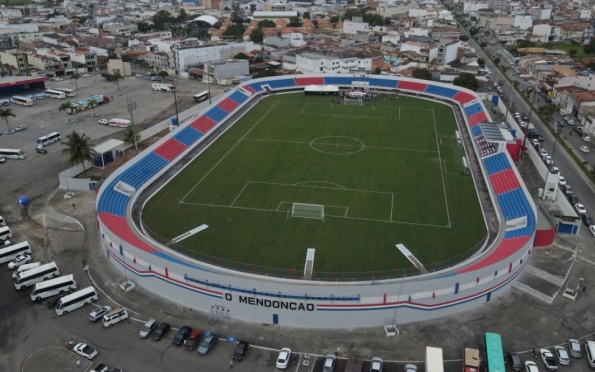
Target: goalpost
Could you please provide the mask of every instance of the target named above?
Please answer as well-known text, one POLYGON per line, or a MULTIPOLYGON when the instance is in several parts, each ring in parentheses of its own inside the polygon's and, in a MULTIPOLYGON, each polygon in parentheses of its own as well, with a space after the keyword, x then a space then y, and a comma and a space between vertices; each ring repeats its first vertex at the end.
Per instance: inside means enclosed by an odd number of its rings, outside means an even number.
POLYGON ((320 219, 324 220, 324 205, 310 204, 297 203, 293 203, 291 211, 291 216, 294 217, 320 219))
POLYGON ((344 98, 343 102, 345 106, 346 105, 354 104, 357 105, 363 105, 363 99, 362 99, 344 98))

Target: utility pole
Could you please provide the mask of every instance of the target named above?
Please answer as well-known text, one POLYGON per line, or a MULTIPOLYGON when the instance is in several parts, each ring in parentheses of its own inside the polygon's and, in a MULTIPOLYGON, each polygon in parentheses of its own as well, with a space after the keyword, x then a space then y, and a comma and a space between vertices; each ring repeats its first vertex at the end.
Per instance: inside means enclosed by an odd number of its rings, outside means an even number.
POLYGON ((520 155, 522 158, 526 144, 527 136, 529 128, 530 122, 532 116, 535 98, 537 94, 536 90, 534 88, 533 93, 533 95, 531 103, 532 104, 528 106, 530 110, 527 122, 527 126, 525 128, 524 133, 524 137, 523 139, 521 153, 520 155))
POLYGON ((177 102, 177 81, 175 80, 173 81, 174 93, 175 108, 176 114, 176 118, 177 126, 179 126, 180 125, 179 118, 177 102))
POLYGON ((203 72, 203 80, 205 71, 207 75, 207 82, 208 92, 209 104, 211 104, 211 100, 210 83, 210 75, 208 71, 210 64, 210 60, 208 66, 207 64, 203 72))
POLYGON ((131 122, 133 133, 134 144, 136 153, 138 154, 137 139, 137 135, 134 121, 133 112, 137 107, 135 102, 128 98, 128 94, 127 97, 127 105, 128 111, 130 115, 131 122))

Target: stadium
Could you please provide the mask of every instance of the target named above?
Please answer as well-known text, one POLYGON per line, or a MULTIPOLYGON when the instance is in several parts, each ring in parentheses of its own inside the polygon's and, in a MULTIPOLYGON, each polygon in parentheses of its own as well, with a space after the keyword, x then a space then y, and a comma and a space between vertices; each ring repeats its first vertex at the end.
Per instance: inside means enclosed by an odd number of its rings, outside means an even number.
POLYGON ((175 302, 207 313, 213 318, 304 327, 385 326, 439 317, 482 304, 505 292, 526 265, 535 232, 536 210, 503 140, 476 93, 456 86, 399 77, 347 75, 309 75, 276 77, 249 81, 226 93, 213 104, 116 171, 100 187, 97 200, 97 214, 103 247, 111 261, 139 286, 175 302))

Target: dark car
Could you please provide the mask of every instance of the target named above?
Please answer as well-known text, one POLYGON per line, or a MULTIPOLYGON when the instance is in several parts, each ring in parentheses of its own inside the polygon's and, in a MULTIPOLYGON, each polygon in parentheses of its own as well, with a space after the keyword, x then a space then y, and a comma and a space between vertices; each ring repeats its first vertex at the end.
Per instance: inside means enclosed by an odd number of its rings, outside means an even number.
POLYGON ((185 342, 184 347, 187 350, 194 350, 198 345, 201 339, 203 334, 202 330, 196 329, 190 335, 185 342))
POLYGON ((578 202, 579 204, 579 199, 575 196, 574 195, 570 195, 569 197, 568 195, 569 202, 573 205, 577 204, 578 202))
POLYGON ((182 326, 177 333, 174 338, 172 342, 173 345, 178 346, 182 345, 189 336, 191 334, 192 330, 189 326, 182 326))
POLYGON ((582 214, 581 217, 586 226, 589 226, 594 224, 594 222, 592 218, 589 214, 582 214))
POLYGON ((583 129, 584 128, 580 127, 577 126, 573 128, 574 131, 578 133, 578 134, 582 136, 583 134, 583 129))
POLYGON ((249 343, 243 340, 238 343, 232 358, 235 361, 239 361, 243 360, 244 357, 249 348, 249 343))
POLYGON ((47 150, 45 148, 41 147, 36 147, 36 152, 42 154, 47 154, 47 150))
POLYGON ((565 121, 561 120, 562 121, 557 121, 557 125, 560 127, 565 127, 566 124, 565 121))
POLYGON ((153 340, 158 341, 162 339, 169 331, 172 327, 167 323, 160 323, 157 327, 155 331, 153 333, 153 340))
POLYGON ((528 119, 528 115, 524 113, 521 113, 521 116, 522 120, 527 121, 528 119))
POLYGON ((218 335, 214 333, 211 333, 204 337, 201 342, 198 348, 197 353, 205 356, 216 343, 218 339, 218 335))
POLYGON ((517 371, 519 371, 523 369, 523 365, 521 357, 516 353, 507 353, 506 356, 506 360, 512 370, 517 371))

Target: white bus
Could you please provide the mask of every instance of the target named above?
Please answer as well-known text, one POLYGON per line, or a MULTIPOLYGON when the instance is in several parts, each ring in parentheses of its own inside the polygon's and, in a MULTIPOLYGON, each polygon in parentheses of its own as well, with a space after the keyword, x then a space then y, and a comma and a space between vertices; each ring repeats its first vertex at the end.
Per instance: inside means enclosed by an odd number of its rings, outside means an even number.
POLYGON ((50 262, 52 263, 45 264, 33 269, 22 272, 14 279, 14 283, 16 290, 20 290, 24 287, 30 286, 39 282, 59 276, 60 272, 55 262, 50 262))
POLYGON ((13 103, 25 106, 32 106, 33 104, 33 100, 30 98, 22 96, 13 96, 12 99, 13 103))
POLYGON ((126 128, 130 126, 132 121, 125 119, 114 118, 109 120, 107 125, 110 126, 126 128))
POLYGON ((19 266, 13 273, 12 276, 13 279, 17 278, 20 273, 34 268, 38 267, 42 265, 40 262, 33 262, 35 263, 30 263, 19 266))
POLYGON ((31 301, 39 301, 46 298, 72 291, 77 288, 77 284, 72 274, 70 274, 42 282, 36 284, 30 293, 31 301))
POLYGON ((45 91, 46 96, 57 99, 65 99, 66 97, 66 93, 62 91, 50 89, 45 91))
POLYGON ((52 90, 56 90, 64 92, 67 97, 75 97, 76 95, 75 90, 70 88, 55 88, 52 90))
POLYGON ((61 140, 61 134, 58 132, 53 132, 45 136, 43 136, 37 139, 36 144, 37 145, 46 146, 59 141, 61 140))
POLYGON ((15 258, 19 255, 24 254, 31 254, 31 248, 28 242, 24 242, 18 243, 4 248, 0 248, 0 264, 12 261, 15 258))
POLYGON ((26 156, 25 152, 21 149, 0 149, 0 156, 2 156, 6 158, 15 159, 24 159, 27 157, 26 156))
POLYGON ((197 102, 201 102, 207 100, 209 97, 209 93, 208 91, 204 91, 200 93, 193 96, 194 100, 197 102))
POLYGON ((68 295, 59 299, 56 304, 55 308, 57 315, 61 316, 62 315, 98 300, 97 293, 92 285, 88 287, 68 295))
POLYGON ((6 226, 3 227, 0 227, 0 239, 3 240, 7 240, 13 237, 11 230, 6 226))

